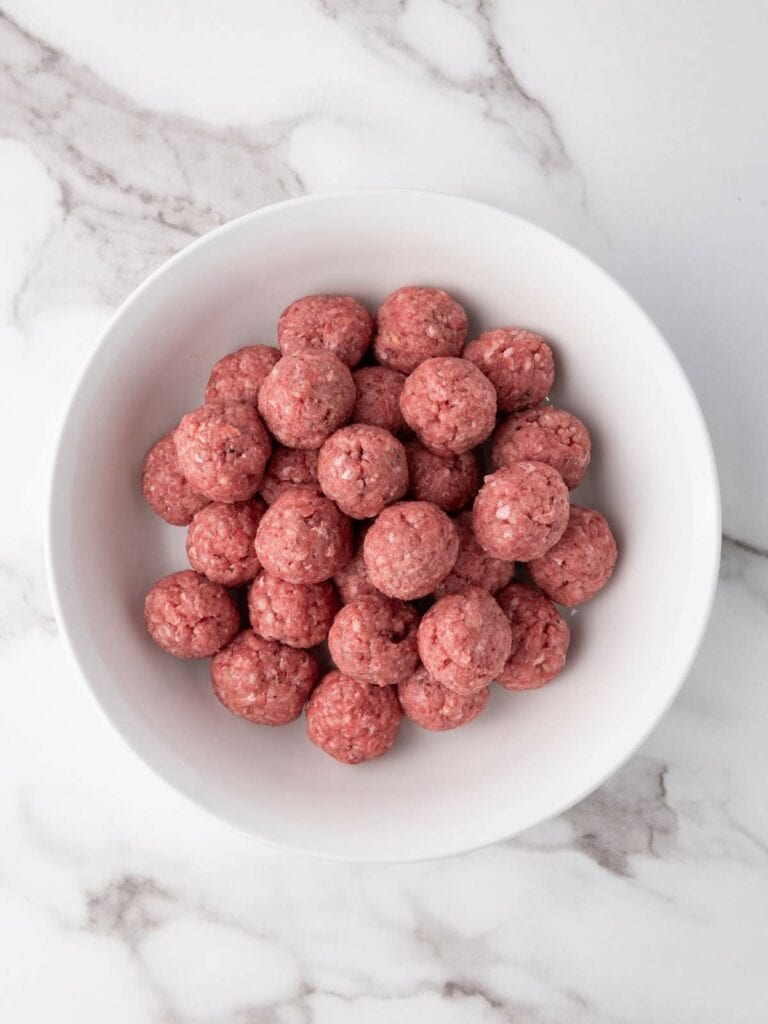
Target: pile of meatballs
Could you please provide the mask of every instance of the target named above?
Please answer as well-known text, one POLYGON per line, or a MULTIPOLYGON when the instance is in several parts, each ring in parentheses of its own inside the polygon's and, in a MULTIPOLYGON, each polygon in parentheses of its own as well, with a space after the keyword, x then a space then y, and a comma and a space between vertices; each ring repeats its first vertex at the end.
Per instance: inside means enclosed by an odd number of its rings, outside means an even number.
POLYGON ((212 689, 225 708, 255 724, 279 726, 297 719, 305 705, 308 738, 338 761, 353 765, 381 756, 395 743, 403 715, 427 730, 442 731, 471 723, 486 706, 492 681, 511 691, 540 688, 563 670, 569 644, 569 627, 555 605, 571 607, 588 600, 609 581, 618 555, 610 528, 600 512, 570 503, 569 492, 581 482, 590 460, 591 440, 585 425, 569 412, 544 403, 554 383, 553 351, 539 334, 513 326, 487 330, 467 344, 467 315, 462 305, 440 288, 408 286, 389 294, 374 317, 354 297, 311 295, 292 302, 277 321, 277 347, 257 344, 232 352, 214 365, 201 405, 154 445, 145 457, 141 488, 150 507, 168 523, 188 527, 186 549, 191 568, 165 576, 146 595, 144 612, 148 634, 164 651, 181 658, 211 658, 212 689), (318 646, 326 643, 335 668, 321 676, 318 646), (526 583, 515 581, 516 563, 525 563, 526 583))

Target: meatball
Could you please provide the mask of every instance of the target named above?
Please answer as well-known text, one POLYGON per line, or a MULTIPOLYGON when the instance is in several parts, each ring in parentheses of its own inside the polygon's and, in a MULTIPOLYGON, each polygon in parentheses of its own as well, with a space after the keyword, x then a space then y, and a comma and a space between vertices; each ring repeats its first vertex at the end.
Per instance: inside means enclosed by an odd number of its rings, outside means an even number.
POLYGON ((277 334, 280 351, 285 355, 292 355, 304 349, 322 349, 333 354, 349 367, 355 366, 363 357, 370 346, 374 325, 373 319, 365 307, 353 297, 338 295, 311 295, 296 300, 284 310, 278 321, 277 334))
POLYGON ((402 712, 394 687, 383 687, 367 684, 345 676, 333 670, 323 678, 312 694, 307 705, 307 734, 312 742, 338 761, 347 764, 356 764, 381 756, 391 748, 395 741, 402 717, 402 712))
POLYGON ((433 678, 421 664, 408 679, 398 685, 398 699, 407 718, 428 731, 448 731, 473 721, 487 705, 490 687, 486 686, 470 694, 460 694, 446 687, 433 678))
POLYGON ((241 348, 225 356, 214 364, 205 391, 204 398, 205 404, 239 402, 257 403, 260 389, 264 381, 280 358, 280 352, 272 346, 258 344, 241 348))
POLYGON ((212 503, 197 513, 188 529, 186 544, 187 555, 192 568, 216 582, 229 587, 238 586, 253 579, 261 567, 253 546, 258 525, 267 506, 259 498, 250 501, 229 503, 212 503))
POLYGON ((181 658, 202 658, 211 656, 231 640, 239 628, 239 614, 234 602, 223 586, 192 570, 173 573, 159 580, 150 590, 145 599, 144 614, 146 627, 152 639, 167 652, 181 658))
POLYGON ((174 436, 181 471, 195 489, 213 501, 229 502, 246 500, 252 496, 259 487, 271 449, 271 441, 254 405, 250 403, 235 402, 224 405, 205 405, 184 416, 174 436))
POLYGON ((441 289, 425 287, 408 286, 398 289, 385 299, 377 312, 377 332, 374 342, 374 355, 380 364, 407 374, 411 373, 422 361, 435 356, 458 356, 461 352, 467 335, 467 315, 462 306, 441 289))
POLYGON ((432 502, 446 512, 454 512, 466 506, 476 493, 480 483, 480 466, 475 452, 466 452, 460 455, 444 458, 434 454, 417 441, 409 441, 405 446, 409 480, 409 493, 414 499, 432 502))
POLYGON ((363 545, 364 532, 359 539, 355 553, 352 558, 334 577, 334 582, 339 593, 342 603, 347 604, 361 597, 376 595, 380 593, 371 582, 365 565, 363 545))
POLYGON ((260 492, 267 504, 272 504, 283 491, 294 485, 313 486, 317 484, 317 466, 319 453, 317 449, 294 449, 276 445, 271 458, 266 468, 261 484, 260 492))
POLYGON ((536 461, 546 463, 558 471, 569 489, 574 489, 579 485, 589 465, 591 453, 591 439, 586 427, 579 419, 567 411, 550 406, 544 406, 511 416, 499 425, 493 435, 491 457, 494 468, 509 466, 518 461, 536 461))
POLYGON ((365 683, 383 686, 399 683, 407 678, 414 670, 418 661, 416 637, 419 617, 415 609, 401 601, 381 595, 360 598, 344 606, 337 614, 328 635, 329 650, 335 664, 342 673, 365 683))
POLYGON ((377 515, 385 506, 402 497, 408 489, 408 469, 403 445, 387 431, 378 427, 356 424, 338 430, 327 439, 320 451, 318 466, 318 481, 324 493, 335 502, 344 513, 356 519, 370 518, 377 515))
POLYGON ((515 562, 495 558, 482 549, 475 537, 472 512, 467 511, 453 520, 459 537, 459 547, 458 554, 454 567, 445 579, 440 583, 435 592, 437 597, 460 592, 470 586, 479 587, 493 594, 508 584, 514 575, 515 562))
POLYGON ((231 712, 256 724, 274 726, 284 725, 298 718, 309 694, 317 681, 319 673, 317 661, 311 653, 266 640, 247 628, 214 657, 211 664, 211 673, 214 692, 221 703, 231 712))
POLYGON ((540 593, 518 583, 512 583, 496 595, 496 600, 509 621, 512 633, 512 645, 510 654, 502 671, 497 675, 496 680, 508 690, 524 690, 540 688, 553 679, 564 667, 570 640, 570 632, 568 626, 551 601, 540 593))
POLYGON ((267 509, 258 527, 255 544, 257 554, 261 563, 268 572, 290 583, 319 583, 328 579, 347 564, 352 554, 351 521, 341 513, 334 503, 311 488, 296 486, 288 489, 267 509))
POLYGON ((210 499, 195 491, 183 475, 180 468, 174 440, 174 431, 170 431, 150 448, 144 459, 141 483, 143 496, 154 511, 171 525, 188 525, 198 511, 208 504, 210 499))
POLYGON ((401 397, 401 410, 406 423, 412 428, 423 445, 438 456, 447 457, 463 454, 484 441, 495 427, 496 407, 496 394, 490 381, 470 362, 462 358, 442 357, 426 359, 406 380, 401 397))
POLYGON ((349 419, 355 400, 355 387, 349 368, 333 354, 321 349, 304 349, 279 361, 262 386, 258 400, 259 408, 270 431, 284 445, 291 448, 319 448, 325 439, 349 419))
POLYGON ((339 606, 333 584, 328 581, 315 584, 297 584, 284 581, 264 571, 254 582, 249 591, 248 604, 250 622, 255 632, 267 640, 278 641, 294 648, 309 648, 325 640, 339 606))
POLYGON ((368 366, 356 370, 353 375, 356 391, 356 398, 351 417, 351 422, 376 426, 397 434, 404 426, 399 402, 405 380, 403 373, 380 366, 368 366))
POLYGON ((607 583, 613 572, 617 558, 616 543, 607 522, 601 514, 595 510, 572 505, 567 526, 560 540, 542 556, 529 563, 530 575, 536 585, 552 600, 564 606, 574 606, 590 599, 607 583))
POLYGON ((484 332, 465 348, 464 357, 472 362, 488 377, 496 391, 499 411, 505 413, 528 409, 538 404, 550 393, 554 380, 554 363, 552 351, 546 342, 540 335, 518 328, 499 328, 484 332))
POLYGON ((499 559, 526 561, 540 557, 560 539, 567 525, 569 513, 569 499, 568 490, 559 473, 547 464, 536 462, 518 462, 487 477, 474 502, 473 519, 476 538, 485 551, 499 559))
POLYGON ((459 594, 452 594, 439 599, 424 616, 418 629, 418 649, 423 665, 438 682, 460 694, 467 695, 480 691, 501 672, 510 653, 512 638, 510 626, 505 615, 495 600, 484 589, 469 587, 459 594))
POLYGON ((410 600, 426 596, 434 590, 453 568, 458 552, 458 535, 452 521, 435 505, 428 502, 402 502, 384 509, 368 530, 363 545, 365 563, 370 580, 377 589, 388 596, 406 600, 410 600))

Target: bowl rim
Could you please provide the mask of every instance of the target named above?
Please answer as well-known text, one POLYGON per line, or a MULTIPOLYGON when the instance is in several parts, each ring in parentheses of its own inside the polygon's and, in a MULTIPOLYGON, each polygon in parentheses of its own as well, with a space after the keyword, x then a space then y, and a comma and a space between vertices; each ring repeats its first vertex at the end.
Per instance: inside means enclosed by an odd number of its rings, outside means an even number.
POLYGON ((627 290, 599 264, 561 237, 521 216, 480 200, 434 190, 384 187, 374 187, 313 193, 267 204, 205 232, 165 260, 134 289, 112 313, 76 377, 50 439, 44 534, 44 556, 47 580, 55 617, 70 661, 85 688, 108 722, 141 762, 169 788, 232 829, 272 849, 325 861, 379 864, 413 863, 457 855, 491 846, 563 814, 600 787, 637 752, 668 711, 687 678, 702 643, 714 603, 721 554, 722 532, 721 500, 716 461, 710 436, 699 402, 677 356, 653 321, 627 290), (663 700, 656 703, 629 744, 610 760, 591 781, 557 802, 546 814, 502 833, 450 843, 421 843, 419 852, 412 855, 346 855, 341 851, 317 850, 295 843, 286 843, 262 834, 233 819, 202 796, 163 771, 159 765, 146 758, 137 740, 111 713, 87 673, 66 610, 66 581, 62 579, 57 562, 56 513, 59 477, 65 455, 64 442, 82 389, 116 324, 164 276, 212 240, 284 208, 361 198, 398 197, 474 207, 514 222, 566 251, 569 258, 581 263, 629 306, 645 327, 667 364, 666 370, 676 377, 675 383, 689 399, 688 417, 702 444, 702 492, 707 491, 703 510, 708 521, 701 529, 702 538, 710 540, 699 556, 709 561, 703 570, 708 584, 700 590, 696 627, 691 629, 688 650, 675 679, 669 683, 663 700))

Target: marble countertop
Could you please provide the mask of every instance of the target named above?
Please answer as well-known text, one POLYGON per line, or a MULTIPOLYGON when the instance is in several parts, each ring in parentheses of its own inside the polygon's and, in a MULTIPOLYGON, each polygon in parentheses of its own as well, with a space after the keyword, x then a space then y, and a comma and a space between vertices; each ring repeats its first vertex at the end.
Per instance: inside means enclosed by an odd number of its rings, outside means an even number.
POLYGON ((129 1024, 432 1024, 763 1024, 768 1006, 768 802, 765 798, 768 634, 768 338, 768 70, 768 8, 760 1, 650 4, 519 0, 293 0, 118 4, 8 0, 0 17, 0 324, 2 462, 6 486, 0 519, 0 750, 0 1019, 17 1024, 129 1024), (157 781, 116 738, 66 659, 47 598, 41 549, 47 454, 66 395, 112 310, 148 272, 200 233, 254 207, 307 192, 370 185, 425 187, 481 198, 548 227, 583 249, 625 284, 662 328, 694 384, 711 429, 723 486, 725 540, 720 583, 708 635, 680 698, 640 752, 607 785, 560 818, 494 848, 439 862, 377 868, 319 863, 270 851, 205 816, 157 781))

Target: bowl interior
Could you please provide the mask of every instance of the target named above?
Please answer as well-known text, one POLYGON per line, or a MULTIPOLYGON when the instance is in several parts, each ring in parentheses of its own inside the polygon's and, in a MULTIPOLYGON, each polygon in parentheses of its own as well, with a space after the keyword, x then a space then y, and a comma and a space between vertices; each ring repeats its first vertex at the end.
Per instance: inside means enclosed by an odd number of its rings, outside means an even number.
POLYGON ((118 312, 80 383, 62 430, 52 486, 49 563, 60 620, 85 676, 110 718, 142 757, 171 783, 215 813, 268 841, 320 855, 369 860, 407 859, 453 852, 505 837, 568 806, 603 780, 641 741, 677 691, 706 621, 719 549, 717 486, 706 430, 685 378, 656 330, 631 300, 604 273, 556 238, 512 216, 471 202, 435 195, 376 191, 295 201, 251 214, 200 240, 163 267, 118 312), (540 692, 512 695, 497 688, 487 712, 468 728, 433 736, 405 723, 397 747, 385 758, 353 769, 337 764, 306 741, 303 719, 283 729, 256 728, 224 711, 210 691, 207 663, 179 662, 151 644, 142 624, 143 595, 159 576, 185 566, 183 529, 167 526, 143 503, 138 482, 147 447, 200 401, 211 363, 243 343, 274 342, 277 315, 295 296, 324 291, 352 293, 374 307, 390 290, 405 283, 439 284, 467 305, 473 331, 504 324, 520 324, 544 333, 555 349, 558 373, 553 399, 582 417, 592 432, 595 453, 587 484, 576 497, 601 509, 613 525, 620 547, 620 562, 610 587, 568 618, 574 635, 569 663, 561 678, 540 692))

